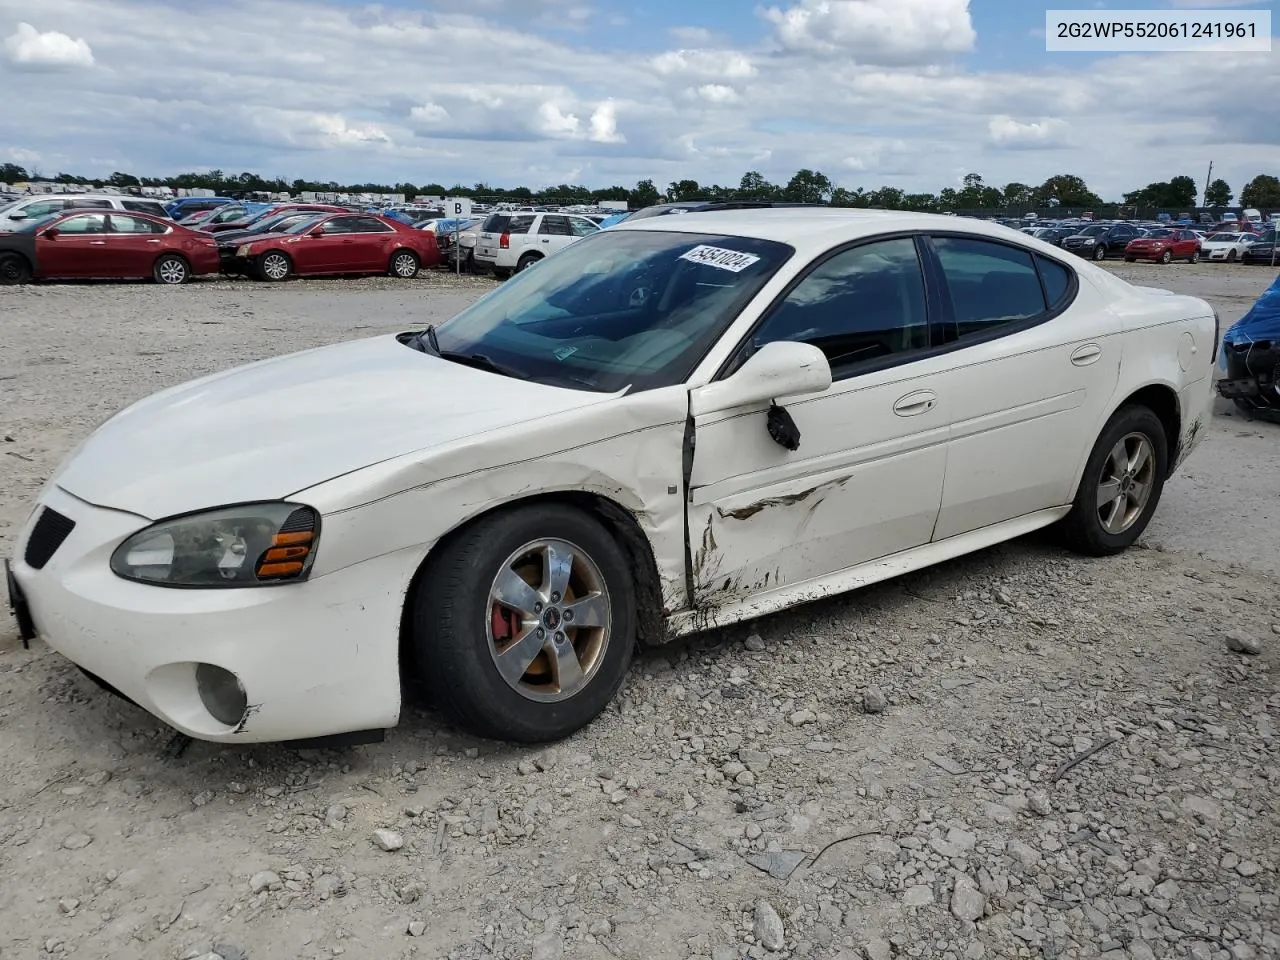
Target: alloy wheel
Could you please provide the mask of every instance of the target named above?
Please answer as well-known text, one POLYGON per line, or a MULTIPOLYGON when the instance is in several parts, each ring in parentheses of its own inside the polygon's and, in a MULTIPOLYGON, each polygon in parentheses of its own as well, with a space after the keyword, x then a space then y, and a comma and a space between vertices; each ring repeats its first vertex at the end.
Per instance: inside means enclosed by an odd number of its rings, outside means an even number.
POLYGON ((158 276, 163 284, 180 284, 184 282, 187 276, 187 267, 182 261, 175 258, 168 258, 161 262, 157 271, 158 276))
POLYGON ((283 255, 276 253, 266 255, 262 263, 262 271, 270 280, 282 280, 288 275, 289 269, 288 262, 283 255))
POLYGON ((412 254, 402 253, 396 256, 393 261, 393 271, 398 277, 405 278, 411 278, 417 273, 417 263, 412 254))
POLYGON ((493 661, 504 681, 524 698, 541 702, 558 702, 573 697, 588 684, 602 663, 610 640, 610 596, 598 564, 583 550, 570 542, 558 539, 540 539, 523 545, 509 556, 492 582, 486 607, 486 638, 493 661))
POLYGON ((1156 460, 1151 440, 1143 433, 1130 433, 1120 439, 1112 449, 1105 462, 1098 483, 1096 504, 1100 523, 1106 532, 1113 535, 1122 533, 1133 525, 1142 515, 1150 498, 1155 480, 1156 460))

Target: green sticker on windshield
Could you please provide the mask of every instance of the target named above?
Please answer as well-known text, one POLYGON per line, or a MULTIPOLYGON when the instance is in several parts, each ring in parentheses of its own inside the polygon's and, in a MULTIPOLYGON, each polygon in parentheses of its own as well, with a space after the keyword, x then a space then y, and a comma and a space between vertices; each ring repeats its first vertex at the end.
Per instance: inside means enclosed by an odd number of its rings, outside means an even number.
POLYGON ((573 346, 571 347, 562 347, 555 350, 553 354, 559 361, 564 361, 578 351, 578 347, 573 346))

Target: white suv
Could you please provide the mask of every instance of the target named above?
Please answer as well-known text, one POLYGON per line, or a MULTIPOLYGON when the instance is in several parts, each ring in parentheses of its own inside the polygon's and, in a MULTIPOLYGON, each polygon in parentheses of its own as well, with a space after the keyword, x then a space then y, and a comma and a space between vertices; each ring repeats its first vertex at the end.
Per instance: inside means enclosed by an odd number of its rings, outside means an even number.
POLYGON ((582 237, 598 232, 599 225, 584 216, 544 212, 504 212, 492 214, 484 221, 477 238, 474 254, 475 265, 491 268, 496 277, 502 278, 525 269, 582 237))
POLYGON ((13 232, 26 222, 69 209, 109 209, 147 213, 168 219, 168 215, 162 203, 147 198, 113 195, 79 194, 43 194, 22 198, 0 206, 0 232, 13 232))

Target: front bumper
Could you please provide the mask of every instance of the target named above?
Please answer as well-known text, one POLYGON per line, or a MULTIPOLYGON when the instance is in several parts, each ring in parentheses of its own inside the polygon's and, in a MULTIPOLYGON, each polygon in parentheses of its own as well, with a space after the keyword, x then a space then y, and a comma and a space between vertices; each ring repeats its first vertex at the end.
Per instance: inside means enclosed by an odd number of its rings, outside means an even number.
POLYGON ((404 596, 421 555, 404 550, 354 564, 302 583, 241 589, 176 589, 126 581, 109 571, 109 556, 122 540, 150 523, 132 514, 92 506, 52 485, 41 497, 41 507, 49 507, 75 521, 74 528, 40 570, 32 567, 23 558, 38 509, 19 539, 11 574, 16 582, 20 631, 41 636, 52 647, 172 727, 195 738, 223 742, 273 742, 315 738, 395 726, 400 711, 399 636, 404 596), (237 724, 220 722, 206 707, 196 683, 196 667, 204 662, 234 673, 245 690, 248 706, 237 724))

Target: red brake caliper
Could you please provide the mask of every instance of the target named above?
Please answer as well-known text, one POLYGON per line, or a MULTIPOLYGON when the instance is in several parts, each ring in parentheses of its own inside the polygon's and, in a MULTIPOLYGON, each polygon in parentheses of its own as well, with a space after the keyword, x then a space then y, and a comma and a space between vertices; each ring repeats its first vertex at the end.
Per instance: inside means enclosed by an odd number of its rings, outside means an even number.
POLYGON ((491 628, 494 641, 503 642, 509 640, 514 636, 515 630, 514 617, 511 611, 499 604, 493 604, 491 619, 491 628))

